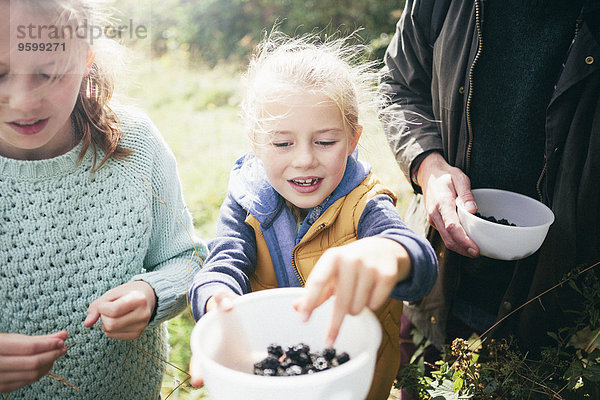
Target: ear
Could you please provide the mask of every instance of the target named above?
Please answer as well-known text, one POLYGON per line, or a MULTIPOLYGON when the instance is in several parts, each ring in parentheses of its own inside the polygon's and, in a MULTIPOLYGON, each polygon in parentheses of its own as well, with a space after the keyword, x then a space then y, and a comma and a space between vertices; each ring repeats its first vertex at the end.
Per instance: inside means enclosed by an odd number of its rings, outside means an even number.
POLYGON ((362 133, 363 129, 362 125, 358 125, 356 130, 351 141, 349 143, 348 151, 346 156, 350 156, 354 151, 358 143, 362 133))

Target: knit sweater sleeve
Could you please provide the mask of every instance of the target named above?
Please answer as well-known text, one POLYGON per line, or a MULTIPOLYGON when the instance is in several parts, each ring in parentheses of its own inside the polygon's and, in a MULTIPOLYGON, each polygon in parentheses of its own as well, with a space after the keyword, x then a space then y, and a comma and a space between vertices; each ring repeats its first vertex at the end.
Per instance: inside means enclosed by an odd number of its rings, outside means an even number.
POLYGON ((233 198, 229 192, 221 207, 218 219, 216 237, 209 242, 209 255, 203 268, 196 276, 190 290, 190 298, 192 311, 195 319, 200 319, 206 312, 206 303, 216 291, 223 288, 228 289, 239 295, 251 292, 249 278, 254 271, 257 259, 256 240, 253 229, 245 221, 247 213, 233 198))
POLYGON ((185 205, 177 169, 175 157, 158 131, 148 119, 142 120, 136 121, 148 130, 140 147, 132 157, 144 157, 152 159, 148 164, 150 170, 146 175, 149 180, 143 182, 145 194, 150 196, 151 220, 152 225, 148 248, 143 264, 145 272, 133 276, 130 281, 141 280, 151 285, 155 293, 157 301, 154 314, 149 326, 153 326, 174 317, 187 306, 187 289, 195 273, 200 269, 202 262, 206 257, 206 247, 203 242, 194 236, 192 217, 185 205))
POLYGON ((395 208, 391 198, 386 195, 378 195, 369 201, 365 207, 358 224, 357 233, 357 239, 375 236, 388 238, 397 242, 405 248, 409 255, 411 263, 411 274, 406 280, 399 282, 391 293, 391 297, 399 300, 414 301, 422 298, 430 292, 437 278, 437 261, 434 250, 426 239, 419 236, 406 226, 395 208))

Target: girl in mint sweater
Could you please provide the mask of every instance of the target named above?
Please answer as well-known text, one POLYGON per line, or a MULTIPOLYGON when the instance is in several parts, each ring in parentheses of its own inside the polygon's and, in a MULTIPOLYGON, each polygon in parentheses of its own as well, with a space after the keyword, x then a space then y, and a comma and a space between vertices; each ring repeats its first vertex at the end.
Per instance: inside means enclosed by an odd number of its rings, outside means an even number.
POLYGON ((173 155, 148 117, 136 111, 108 108, 113 86, 106 67, 100 39, 82 34, 100 21, 84 0, 0 0, 0 169, 0 392, 13 399, 158 399, 165 364, 148 354, 167 359, 166 327, 161 323, 176 315, 186 307, 186 280, 192 276, 205 256, 205 247, 187 234, 192 229, 192 218, 185 208, 173 155))

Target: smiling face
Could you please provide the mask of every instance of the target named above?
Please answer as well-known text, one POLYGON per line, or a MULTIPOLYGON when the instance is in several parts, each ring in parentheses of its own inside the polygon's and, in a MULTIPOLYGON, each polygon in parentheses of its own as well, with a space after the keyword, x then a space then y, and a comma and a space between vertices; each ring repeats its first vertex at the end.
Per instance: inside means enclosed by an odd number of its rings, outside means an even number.
POLYGON ((263 109, 269 120, 263 126, 269 138, 263 143, 255 144, 255 152, 263 162, 268 180, 275 190, 289 202, 304 211, 320 204, 339 184, 344 174, 347 158, 354 150, 360 133, 352 134, 344 124, 341 113, 337 105, 326 96, 303 91, 287 97, 286 101, 268 102, 263 109))
POLYGON ((21 2, 0 0, 0 14, 3 20, 10 18, 10 23, 2 23, 0 30, 0 155, 16 159, 39 159, 50 158, 64 153, 73 147, 74 135, 70 117, 76 103, 82 80, 86 72, 87 44, 78 38, 52 39, 46 34, 38 38, 38 31, 31 37, 20 38, 18 27, 33 25, 35 27, 52 25, 44 15, 37 15, 21 2), (19 49, 19 44, 64 43, 64 51, 61 44, 56 50, 46 51, 19 49))

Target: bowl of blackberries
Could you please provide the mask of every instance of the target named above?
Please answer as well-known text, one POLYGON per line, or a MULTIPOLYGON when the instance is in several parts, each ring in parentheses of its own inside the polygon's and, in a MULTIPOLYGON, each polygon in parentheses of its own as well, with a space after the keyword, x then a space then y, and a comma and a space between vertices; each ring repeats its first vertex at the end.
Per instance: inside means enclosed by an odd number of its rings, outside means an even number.
POLYGON ((503 190, 487 188, 472 189, 478 209, 476 213, 472 214, 465 210, 461 203, 457 201, 457 211, 462 226, 469 237, 476 243, 480 250, 480 255, 501 260, 518 260, 529 256, 537 251, 544 241, 550 226, 554 221, 554 214, 548 207, 536 199, 517 193, 503 190))
POLYGON ((191 334, 191 348, 201 367, 206 389, 211 400, 249 399, 264 400, 362 400, 367 396, 373 376, 377 351, 381 341, 381 328, 378 320, 370 310, 366 309, 356 316, 346 315, 338 336, 333 347, 327 347, 325 341, 333 310, 333 297, 316 308, 307 322, 303 322, 301 316, 293 307, 293 303, 305 293, 303 288, 279 288, 259 291, 242 296, 233 301, 233 309, 227 312, 217 310, 209 312, 198 321, 191 334))

